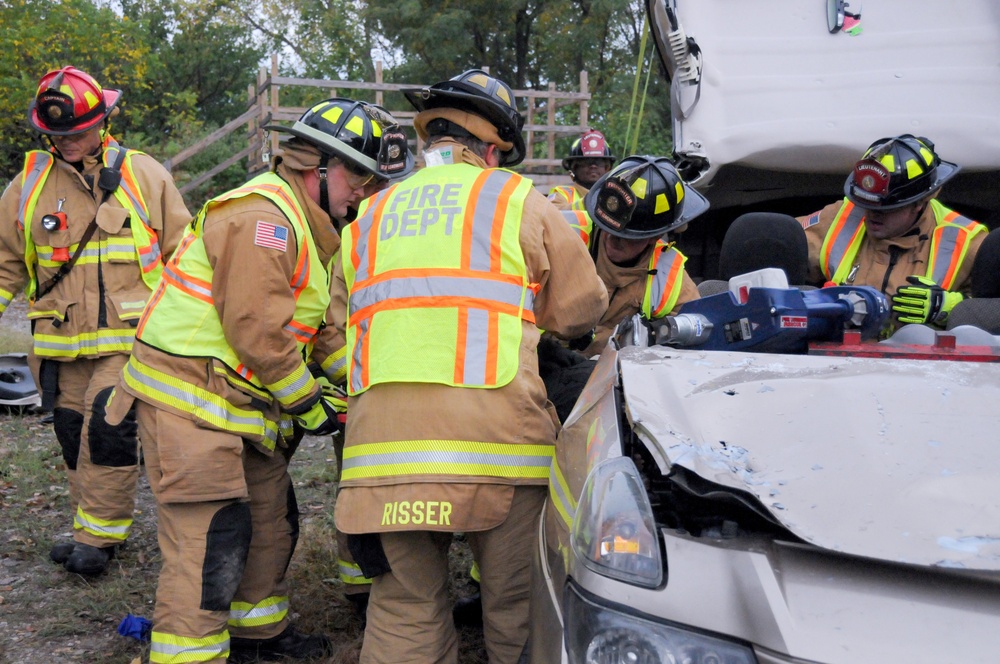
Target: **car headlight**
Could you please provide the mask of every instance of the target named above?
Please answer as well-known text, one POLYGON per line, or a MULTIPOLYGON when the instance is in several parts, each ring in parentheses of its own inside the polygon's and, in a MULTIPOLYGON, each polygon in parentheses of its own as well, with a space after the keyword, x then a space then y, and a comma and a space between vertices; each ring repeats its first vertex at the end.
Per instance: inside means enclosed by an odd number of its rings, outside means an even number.
POLYGON ((583 595, 583 591, 571 582, 566 585, 564 614, 566 618, 565 633, 567 651, 571 664, 757 664, 756 657, 750 648, 742 644, 630 614, 601 604, 583 595))
POLYGON ((598 574, 640 586, 654 588, 659 586, 663 579, 661 552, 652 510, 637 469, 629 457, 617 457, 597 464, 593 469, 585 482, 573 524, 572 546, 586 567, 598 574))

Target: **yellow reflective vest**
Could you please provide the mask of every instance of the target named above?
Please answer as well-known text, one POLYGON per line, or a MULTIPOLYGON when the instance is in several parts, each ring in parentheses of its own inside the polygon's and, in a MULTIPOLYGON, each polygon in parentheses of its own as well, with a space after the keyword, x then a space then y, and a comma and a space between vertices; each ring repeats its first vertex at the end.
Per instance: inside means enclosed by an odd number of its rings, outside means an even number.
POLYGON ((648 265, 649 270, 644 291, 641 313, 648 319, 664 318, 673 310, 681 294, 686 257, 671 244, 663 240, 657 240, 648 265))
POLYGON ((593 222, 588 213, 584 209, 576 210, 562 211, 563 216, 588 248, 590 250, 593 234, 593 222))
MULTIPOLYGON (((936 226, 932 236, 926 276, 944 289, 951 290, 966 256, 972 239, 979 233, 988 231, 986 226, 962 216, 935 200, 931 200, 930 205, 935 215, 936 226)), ((845 198, 823 242, 819 258, 820 267, 825 277, 838 284, 844 283, 850 271, 865 236, 864 216, 866 211, 845 198)))
POLYGON ((584 203, 584 196, 580 194, 576 187, 571 184, 569 185, 560 185, 552 187, 548 195, 549 200, 555 201, 563 198, 573 211, 577 210, 581 211, 585 210, 584 203))
POLYGON ((539 285, 529 284, 520 242, 520 220, 525 199, 532 186, 531 181, 504 169, 482 169, 465 163, 423 169, 410 178, 365 201, 356 220, 343 231, 341 253, 349 299, 347 328, 348 392, 357 396, 375 384, 392 382, 433 383, 472 388, 496 388, 508 384, 518 371, 522 320, 533 322, 533 299, 539 285))
MULTIPOLYGON (((111 166, 118 158, 120 151, 125 150, 125 156, 120 168, 121 182, 113 194, 134 221, 130 225, 132 233, 131 241, 127 238, 108 237, 106 251, 109 258, 134 257, 140 265, 143 281, 152 291, 156 286, 164 264, 155 231, 149 225, 148 207, 138 186, 138 182, 132 168, 132 158, 141 152, 123 149, 114 139, 109 139, 104 146, 102 161, 105 167, 111 166)), ((43 187, 54 163, 55 156, 48 151, 34 150, 26 154, 23 171, 21 196, 19 203, 18 226, 24 231, 25 245, 24 261, 30 278, 24 294, 32 302, 37 289, 36 276, 36 265, 58 268, 64 263, 52 261, 54 249, 49 246, 36 245, 32 237, 30 221, 43 187)), ((90 252, 97 256, 99 249, 84 248, 78 260, 86 261, 90 252)), ((76 252, 77 244, 68 248, 70 255, 76 252)))
MULTIPOLYGON (((273 384, 264 384, 240 359, 227 341, 215 305, 211 288, 213 273, 202 238, 206 214, 216 204, 254 194, 262 196, 277 206, 291 223, 295 237, 298 261, 289 284, 296 301, 295 311, 285 330, 295 337, 298 348, 303 354, 318 332, 329 303, 329 273, 320 260, 304 212, 287 183, 274 173, 265 173, 244 185, 206 203, 163 272, 163 277, 141 319, 137 332, 140 341, 169 354, 187 357, 209 357, 218 359, 247 382, 238 386, 244 391, 257 396, 268 406, 275 398, 284 406, 297 402, 315 390, 315 381, 303 361, 294 373, 273 384)), ((277 430, 276 423, 265 420, 261 411, 238 408, 202 388, 156 371, 140 363, 133 356, 123 372, 124 381, 130 389, 152 400, 183 411, 214 427, 264 441, 267 447, 273 448, 277 430)))
MULTIPOLYGON (((682 290, 684 268, 687 258, 671 243, 661 239, 656 242, 648 264, 648 274, 645 284, 641 312, 647 319, 661 318, 669 314, 677 303, 682 290)), ((589 249, 594 238, 592 220, 587 212, 583 210, 562 211, 563 216, 589 249)))

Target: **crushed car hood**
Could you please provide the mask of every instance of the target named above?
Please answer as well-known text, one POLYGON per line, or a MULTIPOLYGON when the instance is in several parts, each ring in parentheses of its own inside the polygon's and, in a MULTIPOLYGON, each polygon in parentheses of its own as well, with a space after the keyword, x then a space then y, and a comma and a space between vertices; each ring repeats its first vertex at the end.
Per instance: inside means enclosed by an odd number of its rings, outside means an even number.
POLYGON ((619 352, 625 406, 636 432, 650 450, 664 474, 680 465, 712 483, 753 494, 773 517, 801 539, 828 550, 908 564, 976 570, 1000 571, 1000 444, 997 440, 997 408, 1000 403, 1000 364, 963 362, 757 354, 632 347, 619 352))

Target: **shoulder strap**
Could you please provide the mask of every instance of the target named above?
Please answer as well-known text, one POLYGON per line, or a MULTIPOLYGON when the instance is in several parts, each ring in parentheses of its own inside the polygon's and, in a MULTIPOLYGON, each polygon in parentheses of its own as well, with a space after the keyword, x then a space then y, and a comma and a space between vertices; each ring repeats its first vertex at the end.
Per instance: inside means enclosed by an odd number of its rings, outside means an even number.
MULTIPOLYGON (((39 287, 35 297, 36 301, 48 294, 71 270, 96 230, 96 215, 86 229, 73 255, 51 278, 39 287)), ((121 178, 120 168, 125 157, 126 150, 119 147, 117 156, 113 165, 101 169, 99 177, 98 186, 104 193, 98 206, 98 210, 116 190, 120 184, 121 178)))

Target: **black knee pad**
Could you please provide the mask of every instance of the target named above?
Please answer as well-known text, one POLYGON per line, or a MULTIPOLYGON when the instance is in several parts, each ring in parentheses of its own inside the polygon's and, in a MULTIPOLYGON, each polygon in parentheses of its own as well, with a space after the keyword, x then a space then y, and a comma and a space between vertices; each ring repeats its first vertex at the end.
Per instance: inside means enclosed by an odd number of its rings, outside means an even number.
POLYGON ((88 437, 91 460, 94 465, 109 467, 123 467, 138 465, 137 423, 133 407, 120 424, 113 426, 105 422, 106 403, 114 387, 109 387, 97 393, 93 405, 88 430, 88 437))
POLYGON ((53 413, 53 425, 55 434, 62 449, 63 457, 68 469, 72 471, 76 470, 80 451, 82 428, 84 418, 83 414, 66 408, 54 408, 53 413))
POLYGON ((293 483, 289 483, 287 494, 287 505, 286 520, 289 527, 291 542, 288 559, 285 564, 285 570, 286 574, 292 555, 296 548, 300 532, 299 523, 299 517, 300 515, 293 483))
POLYGON ((232 503, 222 508, 213 516, 206 538, 206 550, 202 573, 202 595, 200 609, 210 611, 228 611, 241 581, 249 552, 252 532, 251 513, 249 502, 232 503))

